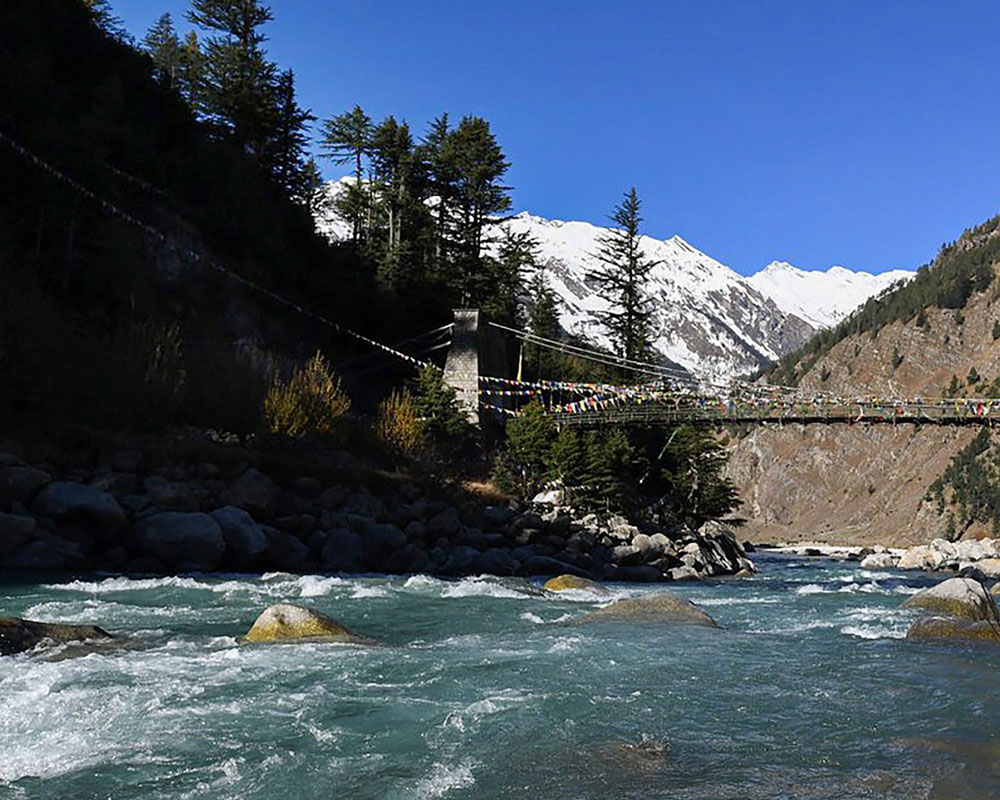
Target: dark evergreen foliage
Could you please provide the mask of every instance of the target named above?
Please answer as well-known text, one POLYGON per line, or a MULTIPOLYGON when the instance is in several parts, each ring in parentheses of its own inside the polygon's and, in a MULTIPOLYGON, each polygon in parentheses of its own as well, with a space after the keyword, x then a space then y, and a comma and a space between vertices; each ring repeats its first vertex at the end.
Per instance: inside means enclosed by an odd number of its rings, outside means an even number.
POLYGON ((650 323, 652 311, 648 306, 646 287, 649 274, 655 263, 644 256, 640 247, 641 203, 633 186, 625 195, 623 200, 616 208, 611 218, 615 227, 599 240, 600 250, 592 256, 598 264, 588 275, 588 280, 594 284, 599 295, 609 302, 611 308, 602 314, 603 323, 615 348, 616 355, 631 360, 648 360, 650 347, 650 323))

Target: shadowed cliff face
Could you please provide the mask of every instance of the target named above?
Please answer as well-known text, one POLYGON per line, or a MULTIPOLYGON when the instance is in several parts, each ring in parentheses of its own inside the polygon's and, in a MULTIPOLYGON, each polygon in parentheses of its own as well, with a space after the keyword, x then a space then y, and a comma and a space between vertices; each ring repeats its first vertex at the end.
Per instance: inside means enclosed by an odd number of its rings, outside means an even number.
MULTIPOLYGON (((745 503, 737 513, 749 519, 745 535, 754 540, 811 539, 858 544, 910 545, 944 535, 948 510, 940 515, 935 503, 924 501, 929 487, 976 434, 979 428, 862 424, 858 425, 794 425, 760 428, 733 443, 728 471, 745 503)), ((972 294, 963 309, 926 308, 922 315, 889 324, 874 334, 868 332, 847 336, 809 366, 798 383, 802 388, 845 396, 943 397, 955 376, 960 397, 1000 397, 1000 336, 1000 285, 995 278, 987 290, 972 294)), ((965 538, 989 533, 975 524, 965 532, 965 538)))

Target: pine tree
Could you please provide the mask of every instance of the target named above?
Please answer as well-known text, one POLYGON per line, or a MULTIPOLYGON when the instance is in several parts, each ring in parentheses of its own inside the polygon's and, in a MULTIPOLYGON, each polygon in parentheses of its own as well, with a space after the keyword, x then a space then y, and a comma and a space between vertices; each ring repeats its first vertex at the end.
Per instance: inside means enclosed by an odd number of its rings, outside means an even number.
POLYGON ((550 461, 551 476, 560 483, 563 496, 563 502, 568 505, 576 505, 583 500, 587 453, 587 448, 579 433, 573 427, 565 426, 560 430, 552 447, 550 461))
POLYGON ((520 307, 521 297, 525 290, 526 275, 536 267, 538 242, 527 232, 514 232, 506 225, 502 230, 496 256, 485 259, 483 274, 486 284, 477 288, 476 294, 482 298, 481 307, 493 320, 505 325, 519 327, 522 323, 520 307))
POLYGON ((371 138, 371 196, 376 212, 378 229, 376 242, 370 244, 374 251, 379 281, 387 289, 399 289, 402 283, 404 263, 411 250, 412 237, 422 215, 423 205, 416 194, 419 190, 415 183, 419 168, 415 153, 414 143, 407 124, 398 122, 391 115, 375 128, 371 138))
POLYGON ((270 9, 258 0, 193 0, 187 16, 190 22, 214 33, 208 40, 205 52, 205 73, 198 99, 201 112, 225 135, 233 139, 245 152, 260 156, 266 153, 275 131, 276 115, 274 92, 277 74, 276 65, 267 59, 262 46, 267 39, 258 29, 273 19, 270 9))
POLYGON ((481 305, 483 299, 481 273, 484 228, 494 215, 510 209, 509 189, 499 182, 510 166, 485 120, 467 115, 447 137, 443 152, 448 171, 454 178, 450 193, 455 199, 455 244, 454 282, 464 305, 481 305))
POLYGON ((285 189, 289 196, 301 200, 307 200, 315 188, 313 175, 307 168, 306 152, 309 140, 307 133, 310 122, 316 119, 309 111, 301 108, 295 99, 294 74, 291 69, 280 74, 275 87, 276 111, 276 124, 264 158, 265 165, 285 189))
POLYGON ((352 223, 352 238, 355 243, 361 242, 367 203, 364 195, 363 178, 364 160, 369 154, 372 142, 373 128, 371 120, 358 104, 350 111, 325 121, 323 125, 323 133, 320 144, 325 156, 337 164, 354 163, 355 185, 347 192, 343 208, 352 223))
POLYGON ((434 277, 441 278, 446 274, 452 223, 451 218, 454 201, 455 169, 448 156, 447 150, 450 131, 449 114, 444 113, 433 120, 418 153, 427 177, 427 199, 434 198, 434 223, 429 256, 428 272, 434 277))
MULTIPOLYGON (((544 266, 537 263, 528 287, 529 298, 528 319, 528 329, 535 335, 551 339, 557 338, 560 330, 559 317, 559 298, 548 282, 544 266)), ((556 374, 561 358, 560 354, 534 344, 526 344, 525 349, 525 361, 533 366, 537 377, 556 378, 556 374)))
POLYGON ((165 12, 148 31, 143 41, 143 47, 153 60, 154 64, 154 74, 166 85, 172 89, 176 89, 178 84, 178 75, 181 64, 181 43, 174 28, 171 15, 165 12))
POLYGON ((196 109, 200 108, 203 87, 206 71, 206 57, 202 50, 195 31, 190 31, 179 48, 178 55, 178 61, 175 75, 176 87, 181 96, 185 99, 192 108, 196 109))
POLYGON ((610 304, 609 310, 602 313, 603 324, 619 357, 634 360, 642 360, 648 357, 651 333, 650 329, 651 313, 645 294, 648 277, 655 264, 642 253, 639 227, 642 219, 639 213, 641 203, 633 186, 625 195, 622 203, 616 207, 612 217, 615 227, 599 239, 600 250, 592 256, 598 265, 588 273, 588 280, 595 285, 597 293, 610 304))

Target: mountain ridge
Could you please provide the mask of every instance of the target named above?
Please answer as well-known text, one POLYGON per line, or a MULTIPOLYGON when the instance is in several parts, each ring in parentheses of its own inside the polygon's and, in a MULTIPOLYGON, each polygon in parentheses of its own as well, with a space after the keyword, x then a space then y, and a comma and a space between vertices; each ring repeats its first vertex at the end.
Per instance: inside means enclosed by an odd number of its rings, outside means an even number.
MULTIPOLYGON (((698 377, 728 378, 751 373, 802 347, 814 333, 839 321, 870 296, 913 274, 901 269, 882 276, 835 267, 825 272, 803 271, 788 264, 788 269, 774 270, 763 279, 753 280, 775 264, 751 276, 743 276, 677 234, 663 240, 644 235, 640 241, 644 254, 655 262, 649 281, 649 294, 653 307, 653 349, 664 363, 679 365, 698 377)), ((566 332, 586 337, 606 347, 610 344, 599 322, 609 304, 597 295, 588 275, 601 236, 612 230, 586 221, 549 219, 525 210, 499 222, 493 227, 531 235, 539 244, 539 260, 560 301, 560 324, 566 332)), ((336 211, 336 199, 353 178, 328 182, 319 192, 313 208, 317 229, 332 242, 349 239, 350 227, 336 211)))

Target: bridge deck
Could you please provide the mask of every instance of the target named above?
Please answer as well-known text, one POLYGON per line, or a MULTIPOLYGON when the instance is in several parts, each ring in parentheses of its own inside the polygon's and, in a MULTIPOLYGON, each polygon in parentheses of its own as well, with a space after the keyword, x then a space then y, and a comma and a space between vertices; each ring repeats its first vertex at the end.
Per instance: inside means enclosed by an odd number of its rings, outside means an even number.
POLYGON ((585 410, 570 412, 558 409, 549 415, 561 424, 589 427, 608 425, 655 425, 670 426, 680 424, 759 424, 763 423, 786 424, 798 423, 807 424, 900 424, 984 425, 1000 419, 1000 407, 977 414, 975 410, 964 408, 957 411, 952 403, 946 405, 931 402, 897 405, 828 407, 821 410, 798 411, 761 409, 738 409, 675 407, 651 403, 639 405, 627 405, 591 411, 585 410))

